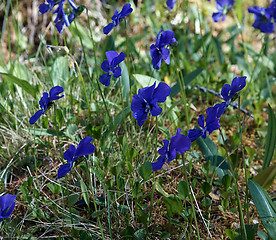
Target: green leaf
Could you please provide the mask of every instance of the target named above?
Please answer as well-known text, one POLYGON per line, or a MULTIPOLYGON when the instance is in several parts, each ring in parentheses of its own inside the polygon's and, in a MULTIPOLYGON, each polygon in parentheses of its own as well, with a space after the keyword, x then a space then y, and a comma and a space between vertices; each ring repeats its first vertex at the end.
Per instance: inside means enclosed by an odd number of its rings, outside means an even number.
POLYGON ((229 170, 230 168, 227 162, 225 162, 223 157, 222 157, 218 151, 218 149, 214 142, 207 136, 206 135, 206 139, 199 137, 196 141, 198 145, 200 150, 204 156, 206 160, 211 161, 211 166, 215 168, 218 175, 220 179, 224 176, 228 174, 229 174, 229 170))
POLYGON ((155 189, 165 197, 169 197, 170 195, 166 192, 164 191, 159 182, 156 181, 155 184, 155 189))
POLYGON ((138 230, 134 233, 134 235, 135 239, 140 240, 144 240, 147 234, 145 230, 144 229, 140 229, 138 230))
POLYGON ((152 77, 145 75, 137 74, 133 74, 133 76, 135 79, 135 80, 139 82, 139 83, 143 88, 146 87, 150 86, 154 84, 155 81, 157 86, 160 82, 160 81, 152 77))
POLYGON ((125 63, 126 62, 122 62, 120 65, 120 66, 122 70, 121 79, 120 77, 121 84, 123 88, 123 99, 124 97, 127 101, 129 100, 130 84, 129 79, 129 75, 127 67, 125 63))
POLYGON ((276 208, 275 204, 268 195, 262 188, 261 186, 252 180, 249 180, 248 183, 249 189, 254 203, 258 212, 260 218, 261 218, 262 222, 268 233, 270 237, 274 240, 276 239, 276 208))
MULTIPOLYGON (((57 136, 57 134, 56 130, 52 129, 24 129, 28 132, 35 135, 40 136, 57 136)), ((61 131, 58 131, 59 138, 60 137, 70 137, 67 134, 61 131)))
POLYGON ((266 168, 255 176, 253 179, 256 182, 265 189, 266 189, 272 185, 276 176, 276 164, 275 164, 271 166, 266 168))
POLYGON ((212 36, 212 39, 215 45, 215 48, 217 52, 218 58, 220 65, 223 65, 224 64, 224 60, 225 58, 222 50, 221 45, 217 37, 212 36))
POLYGON ((140 168, 139 169, 139 173, 140 175, 143 179, 145 181, 149 180, 151 176, 152 170, 152 166, 150 162, 144 162, 140 168))
MULTIPOLYGON (((183 78, 185 86, 187 86, 203 71, 203 68, 199 68, 195 70, 187 75, 183 78)), ((180 86, 178 81, 177 84, 175 84, 172 88, 170 95, 170 97, 175 97, 180 91, 180 86)))
POLYGON ((171 234, 167 232, 162 232, 160 235, 160 239, 169 239, 171 236, 171 234))
POLYGON ((1 75, 5 75, 4 76, 15 84, 22 88, 25 91, 31 95, 35 98, 36 98, 36 88, 30 84, 30 83, 25 80, 18 78, 10 74, 6 73, 4 73, 0 72, 1 75))
POLYGON ((67 82, 69 79, 69 74, 68 61, 68 57, 63 57, 61 56, 56 59, 52 67, 51 76, 52 81, 54 86, 60 86, 64 87, 66 81, 67 82))
POLYGON ((234 240, 240 235, 238 233, 230 229, 225 229, 225 230, 226 235, 231 239, 229 240, 234 240))
POLYGON ((83 181, 82 179, 80 182, 82 194, 85 202, 88 207, 90 203, 90 202, 88 193, 86 185, 83 181))
POLYGON ((212 190, 212 186, 207 182, 203 182, 200 188, 200 190, 201 190, 203 194, 208 195, 212 190))
POLYGON ((171 217, 177 213, 181 213, 183 211, 183 207, 182 203, 177 197, 177 196, 171 194, 171 195, 168 196, 170 197, 165 197, 164 195, 164 201, 166 205, 167 211, 168 216, 171 217))
POLYGON ((276 118, 274 112, 270 106, 269 104, 268 106, 268 110, 269 116, 267 133, 265 143, 265 154, 263 163, 262 168, 263 169, 267 168, 269 165, 273 156, 274 151, 276 142, 276 118))
POLYGON ((178 197, 181 199, 185 200, 189 193, 187 184, 185 180, 181 180, 178 185, 178 197))

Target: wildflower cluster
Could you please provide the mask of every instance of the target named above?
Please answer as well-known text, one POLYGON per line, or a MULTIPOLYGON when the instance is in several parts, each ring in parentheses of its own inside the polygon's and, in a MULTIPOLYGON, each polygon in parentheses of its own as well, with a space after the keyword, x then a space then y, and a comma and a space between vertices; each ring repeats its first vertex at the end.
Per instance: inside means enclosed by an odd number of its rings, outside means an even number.
POLYGON ((274 0, 273 0, 270 5, 270 6, 266 8, 258 6, 253 6, 248 8, 248 12, 254 14, 255 22, 251 25, 255 28, 260 30, 261 32, 266 33, 270 33, 274 32, 274 25, 276 22, 276 1, 274 0))
POLYGON ((47 3, 43 3, 39 5, 39 10, 41 14, 44 14, 48 12, 48 11, 53 13, 51 14, 57 14, 55 20, 54 19, 55 26, 59 33, 63 32, 64 25, 68 26, 69 27, 73 20, 83 11, 84 7, 84 6, 77 7, 74 2, 74 0, 68 0, 70 7, 71 5, 72 10, 68 9, 64 10, 64 8, 65 0, 47 0, 47 3), (66 12, 70 11, 69 16, 66 12), (55 7, 55 10, 52 9, 55 7))
POLYGON ((192 129, 188 131, 188 135, 190 139, 192 142, 194 141, 201 136, 205 139, 208 130, 209 134, 210 134, 214 131, 220 128, 219 119, 225 111, 225 110, 231 103, 233 101, 237 98, 237 92, 243 89, 246 85, 246 80, 245 82, 246 77, 242 77, 235 77, 232 81, 231 85, 227 84, 226 84, 222 87, 221 94, 223 98, 224 102, 217 104, 213 107, 209 107, 206 111, 207 116, 205 121, 204 115, 200 115, 198 119, 198 125, 202 128, 200 129, 192 129))

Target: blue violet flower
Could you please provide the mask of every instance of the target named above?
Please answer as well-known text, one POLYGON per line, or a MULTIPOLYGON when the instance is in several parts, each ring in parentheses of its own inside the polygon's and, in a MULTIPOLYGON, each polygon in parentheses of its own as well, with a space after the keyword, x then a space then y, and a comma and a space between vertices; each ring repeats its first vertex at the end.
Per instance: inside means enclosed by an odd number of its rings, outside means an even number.
POLYGON ((65 0, 47 0, 47 3, 43 3, 39 5, 39 10, 41 14, 44 14, 49 11, 51 12, 52 11, 54 6, 57 5, 57 8, 51 13, 53 14, 57 14, 57 15, 54 21, 56 29, 57 29, 59 33, 63 32, 64 25, 66 25, 68 28, 72 22, 83 10, 83 6, 77 7, 74 2, 74 0, 68 0, 69 3, 73 10, 71 11, 69 15, 66 14, 64 10, 64 6, 65 0))
POLYGON ((16 197, 15 195, 11 195, 7 194, 9 195, 4 195, 0 197, 0 223, 4 218, 8 218, 12 213, 15 207, 15 201, 16 197))
POLYGON ((214 22, 224 21, 226 17, 227 12, 232 8, 234 4, 234 0, 216 0, 216 7, 218 11, 219 12, 213 13, 212 17, 214 22))
POLYGON ((166 83, 162 82, 161 81, 155 89, 156 81, 152 86, 146 87, 142 89, 139 89, 138 94, 134 95, 132 99, 131 105, 131 109, 133 112, 133 117, 136 119, 139 126, 142 126, 147 117, 149 110, 152 115, 153 116, 157 116, 161 114, 162 110, 162 108, 158 106, 158 102, 159 103, 165 102, 166 98, 170 95, 171 89, 166 83))
POLYGON ((83 139, 80 142, 77 147, 76 149, 74 145, 70 145, 68 150, 64 152, 63 157, 64 159, 68 161, 68 163, 60 166, 59 171, 58 169, 57 179, 64 177, 68 172, 70 172, 73 166, 73 164, 79 157, 91 154, 94 152, 95 148, 95 146, 90 142, 94 139, 93 138, 88 136, 83 139))
POLYGON ((162 32, 162 28, 158 33, 156 43, 151 45, 150 48, 150 53, 152 58, 152 62, 153 68, 158 70, 161 66, 162 60, 164 60, 166 64, 170 65, 170 46, 174 43, 176 43, 176 39, 174 37, 174 32, 170 30, 169 30, 162 32))
POLYGON ((218 109, 217 107, 210 107, 206 110, 207 116, 206 120, 206 124, 204 127, 204 124, 205 120, 204 115, 200 115, 198 119, 198 125, 203 129, 194 129, 188 130, 188 136, 192 142, 194 141, 201 136, 205 139, 206 137, 207 131, 208 131, 210 135, 213 131, 219 129, 220 126, 219 121, 220 119, 217 117, 218 109))
POLYGON ((59 96, 58 95, 64 91, 62 87, 58 86, 56 86, 50 89, 49 96, 47 92, 44 92, 43 95, 40 100, 39 103, 41 109, 38 111, 30 118, 29 123, 32 124, 36 123, 36 121, 40 118, 42 114, 45 114, 46 110, 52 105, 54 100, 57 100, 63 97, 65 95, 59 96))
POLYGON ((129 15, 133 10, 130 3, 128 3, 124 5, 121 12, 118 12, 117 8, 116 10, 115 8, 115 12, 111 19, 112 19, 112 23, 110 23, 106 26, 103 29, 104 34, 106 34, 106 35, 115 27, 117 27, 121 19, 129 15))
POLYGON ((167 6, 169 10, 172 10, 174 7, 177 1, 178 0, 167 0, 166 3, 167 6))
POLYGON ((155 171, 160 170, 165 163, 165 162, 169 163, 170 162, 174 159, 176 158, 176 153, 182 154, 188 150, 189 150, 191 146, 191 142, 189 138, 186 136, 181 134, 181 129, 179 128, 178 127, 176 135, 172 136, 170 140, 170 144, 168 139, 163 140, 164 145, 160 150, 159 148, 158 153, 162 156, 157 159, 157 162, 153 163, 152 164, 152 170, 155 171))
POLYGON ((125 59, 125 55, 122 51, 119 55, 116 51, 107 51, 106 54, 106 56, 108 60, 104 60, 101 65, 102 70, 107 73, 101 75, 99 78, 99 80, 103 85, 108 86, 110 85, 110 80, 112 76, 116 78, 120 77, 121 75, 121 69, 118 65, 125 59))
POLYGON ((239 91, 245 87, 246 85, 246 76, 242 76, 244 77, 236 77, 232 80, 231 85, 227 84, 226 84, 222 87, 221 94, 223 98, 224 102, 217 104, 214 107, 218 108, 218 112, 217 117, 221 117, 221 116, 225 111, 225 110, 230 104, 232 100, 233 102, 236 98, 238 90, 239 91))
POLYGON ((274 32, 274 27, 273 18, 274 16, 274 21, 275 23, 276 7, 276 3, 273 1, 270 7, 267 8, 256 6, 249 7, 248 10, 249 13, 253 13, 254 15, 255 22, 251 25, 255 28, 260 30, 261 32, 266 33, 270 33, 274 32))

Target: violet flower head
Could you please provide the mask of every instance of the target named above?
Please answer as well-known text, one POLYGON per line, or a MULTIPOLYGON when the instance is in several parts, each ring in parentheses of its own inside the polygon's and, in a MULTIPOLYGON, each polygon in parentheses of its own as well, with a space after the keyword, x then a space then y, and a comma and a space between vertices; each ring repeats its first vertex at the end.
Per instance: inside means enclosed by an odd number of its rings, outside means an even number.
POLYGON ((167 6, 169 10, 172 10, 174 7, 177 1, 178 0, 167 0, 166 3, 167 6))
POLYGON ((176 43, 176 39, 174 37, 174 32, 170 30, 169 30, 162 32, 162 28, 158 33, 156 43, 151 45, 150 48, 150 53, 152 58, 152 62, 153 68, 158 70, 161 66, 162 60, 164 60, 166 64, 170 65, 170 46, 174 43, 176 43))
POLYGON ((125 55, 122 51, 119 55, 116 51, 107 51, 106 54, 107 60, 104 60, 101 65, 102 70, 107 73, 101 75, 99 78, 99 80, 103 85, 108 86, 110 85, 110 80, 112 76, 116 78, 117 78, 121 76, 121 69, 118 65, 125 59, 125 55))
POLYGON ((146 87, 142 89, 139 89, 138 94, 134 95, 132 99, 131 105, 131 109, 133 112, 133 117, 136 119, 139 126, 142 126, 144 122, 147 118, 148 113, 150 112, 152 116, 157 116, 161 114, 162 110, 162 108, 158 106, 158 102, 159 103, 165 102, 166 98, 170 95, 171 89, 166 83, 162 82, 161 81, 155 89, 156 81, 152 86, 146 87))
POLYGON ((175 136, 171 137, 170 142, 167 139, 163 140, 164 145, 160 150, 159 148, 158 153, 162 156, 158 158, 157 162, 153 163, 152 164, 152 170, 155 171, 160 170, 165 163, 166 162, 168 163, 172 161, 172 160, 176 158, 176 153, 182 154, 183 153, 190 149, 191 145, 191 143, 190 139, 186 136, 181 134, 181 130, 179 127, 175 136))
POLYGON ((248 8, 248 12, 254 14, 254 18, 255 20, 252 26, 257 29, 264 33, 270 33, 274 32, 274 28, 273 17, 275 23, 276 8, 274 0, 271 4, 271 6, 267 8, 257 6, 253 6, 248 8))
POLYGON ((57 177, 56 179, 62 178, 63 177, 69 172, 70 172, 73 166, 73 164, 79 157, 91 154, 94 152, 95 148, 95 146, 90 142, 94 139, 92 137, 86 136, 88 137, 83 138, 78 145, 76 149, 74 145, 70 145, 68 150, 64 152, 63 156, 66 161, 67 159, 68 163, 67 164, 61 165, 58 171, 57 177))
POLYGON ((68 26, 69 27, 73 20, 83 11, 84 7, 84 6, 77 7, 74 2, 74 0, 68 0, 69 3, 72 9, 69 15, 66 14, 64 10, 64 6, 65 0, 47 0, 47 3, 44 3, 40 4, 39 9, 40 13, 43 14, 49 11, 49 12, 54 11, 51 13, 53 14, 57 14, 57 15, 54 21, 56 29, 57 29, 59 33, 63 32, 64 25, 68 26), (58 6, 54 10, 53 10, 54 6, 58 6))
POLYGON ((12 213, 15 207, 15 202, 16 196, 14 195, 4 195, 0 197, 0 223, 4 218, 8 218, 12 213))
POLYGON ((198 119, 198 125, 202 128, 200 129, 194 129, 188 130, 188 137, 190 138, 191 142, 195 141, 198 137, 202 136, 205 140, 208 130, 209 134, 210 134, 215 130, 219 129, 220 126, 219 121, 220 119, 217 117, 218 109, 217 107, 209 107, 206 111, 207 115, 206 122, 206 126, 205 123, 205 119, 203 115, 200 115, 198 119))
POLYGON ((234 0, 216 0, 216 7, 218 11, 218 12, 213 13, 212 17, 214 22, 224 21, 226 17, 227 12, 232 8, 234 4, 234 0))
POLYGON ((111 19, 112 19, 112 23, 110 23, 106 26, 103 29, 104 34, 106 34, 106 35, 115 27, 117 27, 121 19, 129 15, 133 10, 130 3, 128 3, 124 5, 121 12, 118 12, 118 11, 116 8, 114 14, 111 19))
POLYGON ((43 93, 43 95, 40 100, 39 103, 41 109, 39 110, 30 118, 29 123, 32 124, 36 123, 36 121, 40 118, 42 114, 45 114, 46 110, 52 105, 54 100, 57 100, 63 97, 65 95, 57 96, 64 91, 62 87, 60 86, 56 86, 52 88, 51 89, 48 95, 47 91, 43 93))
POLYGON ((225 110, 230 104, 232 100, 233 102, 236 98, 238 90, 239 91, 243 89, 246 85, 246 76, 242 76, 244 77, 236 77, 232 80, 231 85, 227 84, 226 84, 222 87, 221 94, 223 98, 224 102, 217 104, 214 107, 218 108, 218 112, 217 117, 221 117, 221 116, 225 111, 225 110))

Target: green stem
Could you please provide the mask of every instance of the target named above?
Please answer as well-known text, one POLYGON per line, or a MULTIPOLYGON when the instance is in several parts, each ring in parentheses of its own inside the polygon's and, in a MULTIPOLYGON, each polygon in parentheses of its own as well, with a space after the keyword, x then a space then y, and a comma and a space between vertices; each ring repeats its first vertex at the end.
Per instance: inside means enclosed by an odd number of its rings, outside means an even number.
POLYGON ((190 186, 188 180, 186 165, 185 166, 184 159, 183 155, 182 153, 183 167, 184 177, 187 184, 188 194, 188 195, 190 199, 192 210, 192 214, 195 222, 197 235, 197 238, 200 239, 200 237, 198 225, 197 221, 196 214, 194 206, 193 199, 190 189, 190 186))
MULTIPOLYGON (((150 210, 150 222, 152 218, 151 219, 153 208, 153 200, 155 188, 155 171, 153 171, 153 184, 151 194, 150 210)), ((155 131, 156 134, 155 149, 154 162, 156 162, 157 158, 157 152, 158 136, 158 116, 156 116, 156 120, 155 131)))
MULTIPOLYGON (((95 42, 93 37, 93 33, 91 28, 90 19, 88 13, 88 9, 86 9, 86 13, 88 21, 89 30, 90 34, 90 37, 92 41, 94 57, 94 61, 95 67, 97 64, 96 51, 96 47, 95 42)), ((112 119, 109 113, 106 102, 104 97, 103 92, 100 86, 97 75, 96 70, 95 72, 95 80, 97 84, 98 89, 100 93, 102 100, 104 104, 105 109, 111 124, 113 125, 112 119)), ((87 69, 88 73, 89 72, 88 63, 86 58, 85 56, 85 61, 87 69)), ((83 50, 84 48, 83 43, 82 45, 83 50)), ((90 74, 89 77, 90 79, 90 74)), ((82 41, 80 42, 82 43, 82 41)), ((94 73, 93 74, 94 76, 94 73)))
MULTIPOLYGON (((177 71, 176 71, 180 87, 181 92, 182 94, 182 98, 184 105, 185 117, 187 128, 188 129, 189 129, 190 121, 188 110, 187 103, 187 99, 186 95, 185 84, 183 76, 181 69, 179 69, 179 74, 178 72, 178 68, 177 71)), ((177 64, 175 57, 172 51, 172 54, 175 64, 177 64)))
MULTIPOLYGON (((96 203, 95 196, 93 189, 92 182, 91 184, 90 172, 88 164, 86 157, 85 159, 86 167, 88 175, 88 179, 90 179, 89 184, 89 186, 92 192, 92 198, 94 206, 95 211, 97 214, 97 219, 100 229, 101 235, 103 240, 105 239, 104 236, 103 230, 100 218, 98 213, 97 212, 97 207, 96 203)), ((89 205, 88 208, 89 210, 89 205)))

